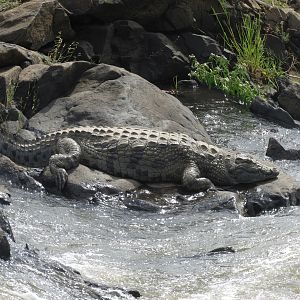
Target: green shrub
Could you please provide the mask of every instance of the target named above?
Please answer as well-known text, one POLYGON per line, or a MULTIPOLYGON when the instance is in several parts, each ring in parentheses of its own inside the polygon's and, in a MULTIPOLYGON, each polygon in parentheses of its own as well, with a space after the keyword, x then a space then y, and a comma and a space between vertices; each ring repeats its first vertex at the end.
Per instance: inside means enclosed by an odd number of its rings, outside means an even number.
POLYGON ((191 56, 192 70, 189 75, 202 83, 205 83, 210 88, 215 87, 221 90, 226 94, 235 97, 239 103, 247 106, 251 104, 252 100, 259 95, 259 88, 254 84, 251 81, 245 65, 239 63, 230 71, 229 62, 226 57, 212 54, 209 59, 209 61, 201 64, 196 60, 195 56, 191 56))

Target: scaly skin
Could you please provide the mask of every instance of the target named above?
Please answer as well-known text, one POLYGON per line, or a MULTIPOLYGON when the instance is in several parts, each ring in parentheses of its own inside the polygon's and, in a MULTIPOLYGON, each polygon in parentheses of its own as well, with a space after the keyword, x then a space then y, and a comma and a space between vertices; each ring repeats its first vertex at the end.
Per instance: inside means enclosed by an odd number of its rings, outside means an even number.
POLYGON ((30 167, 44 167, 49 165, 50 170, 56 179, 58 190, 62 190, 67 182, 67 170, 76 167, 80 163, 115 176, 135 179, 142 182, 166 182, 181 183, 188 191, 201 191, 209 189, 214 185, 225 186, 230 186, 242 183, 252 183, 276 178, 279 173, 275 168, 251 156, 219 148, 204 142, 197 141, 185 134, 177 133, 171 133, 148 129, 125 127, 80 127, 59 131, 44 135, 40 138, 35 140, 18 142, 13 138, 0 133, 0 152, 10 158, 16 163, 30 167))

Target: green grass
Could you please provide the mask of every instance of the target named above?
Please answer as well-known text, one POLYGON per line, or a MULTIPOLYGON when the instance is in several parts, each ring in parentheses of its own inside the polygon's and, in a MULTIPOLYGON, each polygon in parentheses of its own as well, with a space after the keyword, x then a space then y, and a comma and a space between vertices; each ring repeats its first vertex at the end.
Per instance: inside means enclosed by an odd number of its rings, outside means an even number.
POLYGON ((261 21, 260 17, 255 18, 248 15, 242 15, 242 23, 232 26, 230 15, 226 7, 226 0, 219 0, 223 11, 224 22, 222 22, 218 14, 215 13, 218 22, 221 28, 225 46, 229 48, 237 55, 237 59, 239 64, 245 65, 250 75, 253 80, 268 84, 273 84, 275 80, 283 74, 279 61, 272 54, 268 52, 265 46, 265 38, 262 32, 261 21))
POLYGON ((48 54, 49 63, 61 63, 69 61, 73 61, 75 58, 75 53, 78 46, 78 42, 74 42, 67 44, 63 40, 61 32, 59 32, 54 41, 54 45, 48 54))
POLYGON ((190 73, 190 77, 194 78, 200 82, 206 84, 210 88, 214 87, 220 89, 226 94, 235 97, 240 104, 247 106, 249 106, 255 97, 259 95, 259 87, 252 83, 248 73, 245 65, 237 63, 232 70, 230 68, 230 64, 226 57, 212 54, 210 57, 208 62, 200 64, 193 55, 192 57, 191 55, 192 69, 190 73))

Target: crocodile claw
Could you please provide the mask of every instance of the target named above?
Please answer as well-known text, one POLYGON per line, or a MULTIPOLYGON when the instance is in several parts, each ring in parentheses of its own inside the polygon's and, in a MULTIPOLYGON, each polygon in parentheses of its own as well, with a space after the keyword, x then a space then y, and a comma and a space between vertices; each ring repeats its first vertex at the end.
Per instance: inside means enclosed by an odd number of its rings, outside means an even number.
POLYGON ((55 178, 56 186, 59 192, 62 192, 67 182, 68 178, 68 174, 65 169, 61 168, 58 168, 56 171, 56 176, 55 178))

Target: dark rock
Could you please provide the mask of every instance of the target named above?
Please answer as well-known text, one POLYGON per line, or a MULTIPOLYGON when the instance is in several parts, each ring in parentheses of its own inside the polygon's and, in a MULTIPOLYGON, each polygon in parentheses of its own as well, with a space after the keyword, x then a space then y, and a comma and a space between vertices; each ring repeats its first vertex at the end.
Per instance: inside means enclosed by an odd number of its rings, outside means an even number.
POLYGON ((1 172, 0 175, 0 179, 4 181, 4 182, 8 182, 7 181, 13 185, 21 188, 25 188, 32 191, 42 191, 43 189, 42 185, 27 174, 26 169, 22 167, 17 165, 13 162, 7 157, 2 155, 0 155, 0 168, 1 172))
POLYGON ((207 61, 210 55, 213 54, 218 55, 222 55, 222 50, 218 42, 210 37, 203 35, 196 34, 188 32, 189 33, 184 33, 179 35, 175 40, 180 50, 181 48, 183 52, 187 56, 191 54, 195 55, 196 59, 201 62, 207 61))
POLYGON ((289 112, 292 117, 297 120, 300 120, 300 85, 296 83, 289 82, 287 86, 283 87, 279 95, 278 96, 278 101, 281 107, 287 111, 288 112, 289 112))
POLYGON ((296 206, 300 204, 300 183, 293 178, 282 172, 281 172, 276 180, 271 181, 267 182, 262 182, 259 186, 252 188, 247 189, 242 192, 246 198, 244 215, 249 216, 256 216, 261 214, 267 211, 275 210, 283 207, 296 206))
POLYGON ((26 68, 20 73, 19 80, 15 93, 14 100, 22 110, 27 117, 29 117, 36 113, 41 109, 48 105, 54 99, 67 95, 74 87, 78 80, 85 71, 95 66, 94 64, 82 61, 83 62, 69 62, 58 64, 49 65, 39 64, 32 65, 26 68))
POLYGON ((276 139, 271 137, 269 140, 267 149, 266 154, 269 158, 270 157, 275 160, 299 160, 300 158, 300 150, 292 149, 286 150, 276 139))
POLYGON ((273 101, 269 100, 269 101, 262 100, 261 98, 257 97, 256 97, 251 104, 249 108, 251 112, 264 118, 289 128, 296 127, 298 126, 295 122, 293 118, 288 112, 281 108, 277 106, 276 105, 273 101))
POLYGON ((222 254, 234 253, 236 252, 232 247, 228 246, 229 247, 221 247, 214 249, 210 251, 209 251, 207 255, 211 255, 222 254))
POLYGON ((74 34, 69 22, 68 17, 61 6, 60 6, 56 0, 49 0, 45 1, 33 0, 34 1, 27 2, 10 10, 0 13, 0 40, 5 42, 17 44, 33 50, 37 50, 48 43, 53 41, 58 32, 61 32, 63 38, 71 38, 74 34))
POLYGON ((149 201, 144 200, 142 199, 138 199, 133 197, 127 196, 120 198, 122 202, 128 209, 138 211, 143 211, 155 213, 159 212, 162 208, 162 207, 149 201))
POLYGON ((0 67, 19 66, 23 67, 28 64, 37 64, 45 62, 47 59, 45 56, 37 52, 29 50, 17 45, 8 43, 0 42, 0 67))
POLYGON ((13 242, 15 242, 15 239, 12 231, 11 226, 8 219, 4 214, 3 211, 0 210, 0 231, 2 228, 3 232, 5 232, 10 237, 13 242))
POLYGON ((9 242, 8 241, 6 236, 3 230, 1 228, 0 230, 0 259, 7 260, 9 260, 11 255, 9 242))
POLYGON ((287 55, 287 53, 285 45, 281 38, 271 34, 267 34, 265 37, 265 44, 267 49, 272 53, 279 59, 282 59, 286 57, 287 55))
POLYGON ((187 77, 189 70, 189 59, 181 53, 173 43, 164 34, 160 33, 147 32, 141 25, 132 21, 122 20, 116 21, 109 26, 90 26, 79 29, 78 36, 79 40, 86 40, 93 46, 95 55, 101 62, 122 67, 152 82, 170 82, 175 75, 181 78, 187 77))
POLYGON ((210 141, 209 137, 198 120, 188 108, 181 104, 179 100, 172 96, 167 94, 152 84, 138 76, 128 72, 120 68, 103 64, 100 64, 84 73, 72 92, 68 97, 56 99, 30 119, 30 127, 38 129, 47 132, 53 131, 78 125, 103 126, 139 126, 149 128, 156 128, 162 130, 184 132, 198 140, 210 141))

